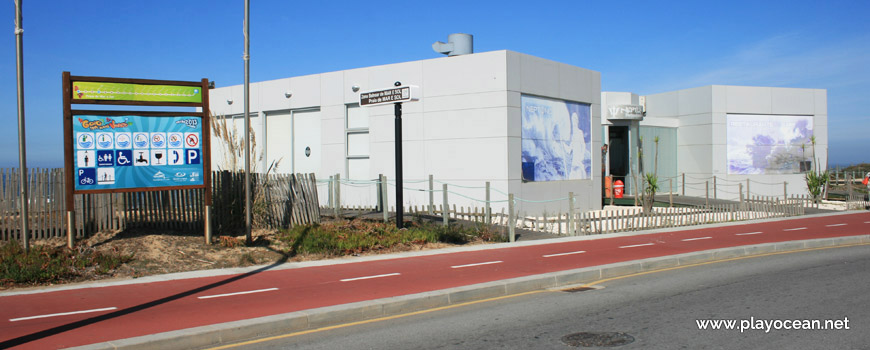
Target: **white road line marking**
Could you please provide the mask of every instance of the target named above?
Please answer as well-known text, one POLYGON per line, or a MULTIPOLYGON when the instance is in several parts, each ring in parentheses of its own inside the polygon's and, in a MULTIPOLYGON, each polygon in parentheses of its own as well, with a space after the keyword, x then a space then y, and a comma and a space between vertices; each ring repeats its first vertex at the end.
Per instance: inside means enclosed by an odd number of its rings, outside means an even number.
POLYGON ((369 276, 359 277, 354 278, 342 279, 339 281, 344 282, 345 282, 361 280, 379 278, 383 277, 396 276, 401 274, 399 273, 388 273, 390 274, 385 274, 369 276))
POLYGON ((199 299, 206 299, 222 297, 240 295, 257 293, 271 291, 278 290, 278 288, 266 288, 268 289, 264 289, 247 291, 231 293, 221 294, 217 295, 201 296, 197 298, 199 299))
POLYGON ((645 244, 639 244, 635 245, 621 246, 617 248, 629 248, 636 247, 647 246, 654 245, 654 243, 647 243, 645 244))
POLYGON ((683 241, 690 241, 701 240, 710 239, 713 237, 700 237, 696 238, 692 238, 680 240, 683 241))
POLYGON ((477 263, 472 264, 460 265, 455 266, 451 266, 451 268, 455 268, 453 269, 460 268, 469 267, 485 265, 502 263, 504 261, 491 261, 487 262, 477 263))
POLYGON ((843 226, 848 225, 845 223, 842 223, 838 224, 834 224, 826 225, 826 227, 830 227, 843 226))
POLYGON ((98 312, 114 310, 118 307, 107 307, 109 308, 104 308, 87 310, 59 313, 43 315, 24 317, 11 319, 8 321, 13 322, 27 320, 43 318, 71 315, 78 314, 98 312))
POLYGON ((569 255, 580 254, 587 252, 585 251, 575 251, 573 252, 559 253, 555 254, 543 255, 542 257, 546 258, 553 257, 569 255))
POLYGON ((748 233, 744 233, 734 234, 738 236, 751 235, 760 234, 763 232, 752 232, 748 233))
POLYGON ((866 221, 863 223, 867 224, 870 224, 870 221, 866 221))
POLYGON ((805 227, 800 227, 798 228, 785 229, 782 231, 792 231, 801 230, 808 229, 805 227))

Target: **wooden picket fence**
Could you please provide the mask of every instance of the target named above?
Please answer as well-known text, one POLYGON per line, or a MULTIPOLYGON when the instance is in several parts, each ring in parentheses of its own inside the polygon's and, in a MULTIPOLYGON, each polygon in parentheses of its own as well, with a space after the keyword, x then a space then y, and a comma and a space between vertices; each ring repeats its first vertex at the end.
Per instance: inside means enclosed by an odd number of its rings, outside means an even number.
MULTIPOLYGON (((805 215, 806 198, 795 198, 783 200, 772 197, 754 196, 740 204, 722 204, 685 207, 655 207, 652 212, 646 213, 640 208, 632 207, 615 210, 606 210, 582 212, 576 212, 572 219, 569 213, 556 213, 544 216, 530 216, 519 213, 511 215, 503 210, 490 213, 490 224, 501 226, 513 225, 518 228, 561 235, 589 235, 697 225, 715 223, 805 215)), ((454 205, 447 208, 446 214, 448 218, 486 224, 485 208, 473 207, 458 207, 454 205)), ((413 215, 425 215, 429 213, 428 206, 408 206, 408 214, 413 215)), ((433 206, 434 215, 441 216, 446 215, 442 205, 433 206)))
MULTIPOLYGON (((76 227, 74 231, 77 239, 102 231, 142 228, 185 231, 202 230, 204 221, 203 189, 187 189, 128 193, 75 195, 76 227)), ((313 174, 289 174, 273 175, 252 174, 252 187, 254 206, 255 227, 274 229, 295 225, 320 222, 320 213, 316 188, 316 180, 313 174)), ((66 210, 64 196, 64 171, 60 168, 48 169, 29 169, 27 183, 29 194, 30 238, 45 239, 55 237, 67 237, 66 210)), ((224 171, 214 171, 212 178, 212 226, 217 234, 239 234, 244 226, 244 174, 224 171)), ((19 178, 17 170, 7 168, 0 171, 0 241, 20 240, 20 207, 19 178)))

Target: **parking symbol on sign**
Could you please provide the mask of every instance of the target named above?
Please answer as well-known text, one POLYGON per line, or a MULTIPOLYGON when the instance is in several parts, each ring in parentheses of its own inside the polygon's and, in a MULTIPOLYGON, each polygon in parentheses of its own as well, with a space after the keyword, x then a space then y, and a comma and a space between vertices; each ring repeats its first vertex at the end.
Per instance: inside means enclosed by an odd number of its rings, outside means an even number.
POLYGON ((201 163, 200 156, 200 151, 197 149, 187 149, 185 150, 186 158, 186 163, 189 164, 199 164, 201 163))

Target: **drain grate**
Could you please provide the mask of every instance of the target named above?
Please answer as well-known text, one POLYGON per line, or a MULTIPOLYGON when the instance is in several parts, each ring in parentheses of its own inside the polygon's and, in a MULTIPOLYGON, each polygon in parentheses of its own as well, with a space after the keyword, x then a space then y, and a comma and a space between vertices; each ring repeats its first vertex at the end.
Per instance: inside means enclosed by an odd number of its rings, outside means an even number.
POLYGON ((570 346, 579 347, 613 347, 625 345, 634 342, 635 338, 626 333, 616 332, 581 332, 567 335, 561 338, 562 342, 570 346))
POLYGON ((595 290, 597 288, 589 287, 575 287, 577 288, 574 288, 564 289, 560 291, 571 293, 582 292, 591 290, 595 290))

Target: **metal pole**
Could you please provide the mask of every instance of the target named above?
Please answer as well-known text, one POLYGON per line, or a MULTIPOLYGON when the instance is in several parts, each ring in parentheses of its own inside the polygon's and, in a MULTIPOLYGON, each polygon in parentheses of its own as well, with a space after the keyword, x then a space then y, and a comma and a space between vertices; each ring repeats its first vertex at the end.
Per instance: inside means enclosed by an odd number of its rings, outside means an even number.
POLYGON ((567 232, 569 236, 575 236, 576 234, 575 230, 574 217, 575 213, 574 200, 574 193, 569 191, 568 206, 568 227, 567 232))
POLYGON ((509 213, 508 218, 508 234, 510 242, 515 242, 515 225, 516 217, 514 211, 514 195, 511 193, 509 193, 508 198, 508 209, 509 213))
POLYGON ((396 225, 397 229, 403 229, 403 182, 402 159, 402 103, 394 103, 395 125, 395 139, 396 185, 396 225))
POLYGON ((23 36, 22 13, 22 0, 15 0, 15 7, 16 13, 15 17, 16 55, 18 110, 18 127, 19 145, 20 207, 21 235, 24 243, 25 251, 29 251, 29 215, 28 208, 29 202, 27 182, 25 127, 23 61, 23 36))
POLYGON ((448 186, 445 182, 442 186, 443 202, 442 210, 443 226, 446 226, 445 227, 449 226, 449 218, 448 195, 448 186))
POLYGON ((717 178, 714 174, 713 179, 713 198, 716 199, 718 198, 717 193, 717 178))
POLYGON ((490 194, 490 182, 486 181, 485 185, 486 189, 485 197, 486 201, 485 206, 485 221, 487 225, 491 225, 491 215, 490 194))
POLYGON ((428 214, 430 215, 434 215, 434 197, 433 176, 431 173, 429 176, 429 205, 428 214))
POLYGON ((684 196, 685 196, 685 183, 686 185, 685 178, 685 173, 682 173, 682 179, 681 184, 682 188, 681 195, 684 196))
POLYGON ((382 201, 381 200, 383 220, 386 224, 389 220, 388 201, 388 196, 387 177, 384 175, 380 175, 381 183, 381 195, 382 201))
POLYGON ((249 52, 250 46, 249 29, 250 7, 250 0, 244 0, 244 52, 243 56, 244 66, 244 144, 245 149, 244 151, 245 193, 245 227, 246 243, 252 244, 251 229, 252 220, 251 201, 250 155, 250 103, 249 105, 250 93, 249 87, 250 81, 249 73, 250 69, 249 63, 250 59, 249 52))

